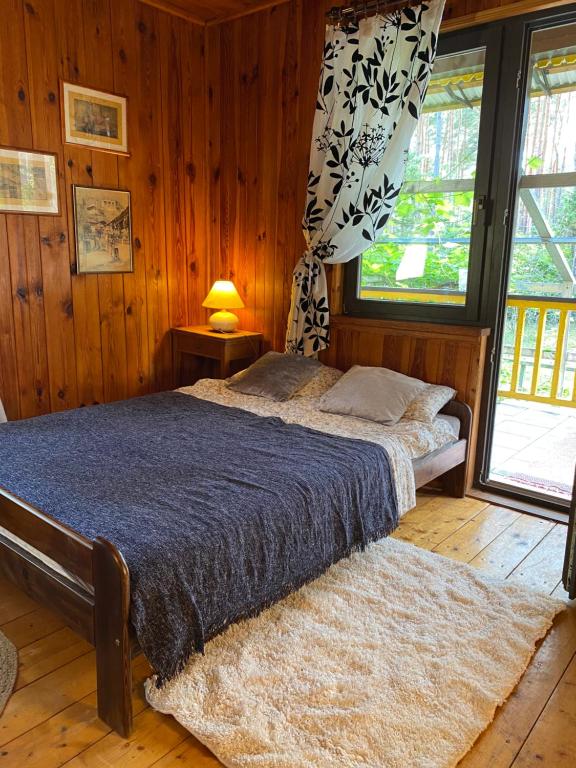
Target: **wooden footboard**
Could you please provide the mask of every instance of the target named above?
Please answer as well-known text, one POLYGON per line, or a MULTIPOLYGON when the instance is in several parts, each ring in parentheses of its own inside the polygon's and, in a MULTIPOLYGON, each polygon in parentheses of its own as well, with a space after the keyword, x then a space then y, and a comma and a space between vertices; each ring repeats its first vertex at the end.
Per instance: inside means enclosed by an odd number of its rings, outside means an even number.
POLYGON ((0 532, 0 573, 38 603, 54 611, 71 628, 95 646, 96 651, 98 708, 99 717, 122 737, 129 737, 132 727, 131 671, 131 642, 129 626, 129 572, 121 553, 109 542, 102 539, 91 541, 0 488, 0 526, 57 563, 70 574, 71 579, 57 572, 39 558, 0 532))

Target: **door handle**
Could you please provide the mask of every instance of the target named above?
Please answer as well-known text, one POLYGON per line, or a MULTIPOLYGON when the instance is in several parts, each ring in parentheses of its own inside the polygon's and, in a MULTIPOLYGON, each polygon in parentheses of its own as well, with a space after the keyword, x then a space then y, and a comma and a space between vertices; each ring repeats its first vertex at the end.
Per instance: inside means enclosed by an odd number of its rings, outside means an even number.
POLYGON ((486 212, 488 205, 488 199, 487 195, 480 195, 475 198, 474 203, 472 221, 472 225, 474 226, 478 223, 478 219, 480 212, 486 212))

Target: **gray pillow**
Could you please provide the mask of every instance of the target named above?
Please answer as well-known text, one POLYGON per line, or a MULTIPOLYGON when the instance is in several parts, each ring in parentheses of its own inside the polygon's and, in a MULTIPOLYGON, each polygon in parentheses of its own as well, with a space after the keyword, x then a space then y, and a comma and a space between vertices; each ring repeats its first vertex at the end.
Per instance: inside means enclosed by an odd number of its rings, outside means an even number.
POLYGON ((325 412, 357 417, 387 425, 394 425, 399 421, 410 404, 426 386, 424 382, 385 368, 354 366, 324 395, 320 402, 320 409, 325 412))
POLYGON ((317 360, 295 355, 291 355, 274 352, 268 352, 251 366, 233 377, 228 384, 229 388, 234 391, 245 394, 268 398, 277 401, 287 401, 304 386, 309 383, 323 365, 317 360))

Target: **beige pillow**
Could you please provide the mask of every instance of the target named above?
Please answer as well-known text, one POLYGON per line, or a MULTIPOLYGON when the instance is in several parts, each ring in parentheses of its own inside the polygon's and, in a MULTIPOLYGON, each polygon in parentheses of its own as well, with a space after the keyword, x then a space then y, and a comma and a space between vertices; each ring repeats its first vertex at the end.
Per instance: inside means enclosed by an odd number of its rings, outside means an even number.
POLYGON ((413 420, 426 423, 433 423, 439 412, 446 404, 454 398, 456 394, 456 390, 447 386, 426 384, 425 387, 409 405, 404 414, 403 420, 413 420))
POLYGON ((354 366, 324 395, 320 402, 320 411, 357 417, 387 425, 396 424, 401 418, 409 405, 426 386, 423 382, 385 368, 354 366))

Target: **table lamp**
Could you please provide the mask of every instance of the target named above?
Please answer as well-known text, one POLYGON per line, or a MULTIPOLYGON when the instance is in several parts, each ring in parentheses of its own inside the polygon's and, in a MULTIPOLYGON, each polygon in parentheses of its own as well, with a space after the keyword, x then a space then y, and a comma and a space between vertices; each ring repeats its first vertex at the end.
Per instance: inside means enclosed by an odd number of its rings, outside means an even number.
POLYGON ((209 323, 214 331, 224 333, 230 333, 236 331, 239 323, 239 318, 228 310, 233 309, 241 309, 245 306, 232 281, 218 280, 214 284, 202 305, 203 307, 213 309, 219 309, 209 319, 209 323))

